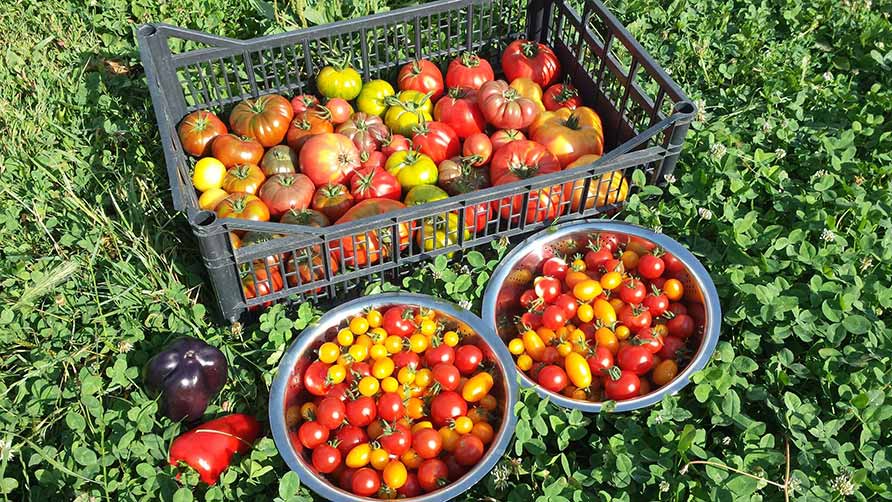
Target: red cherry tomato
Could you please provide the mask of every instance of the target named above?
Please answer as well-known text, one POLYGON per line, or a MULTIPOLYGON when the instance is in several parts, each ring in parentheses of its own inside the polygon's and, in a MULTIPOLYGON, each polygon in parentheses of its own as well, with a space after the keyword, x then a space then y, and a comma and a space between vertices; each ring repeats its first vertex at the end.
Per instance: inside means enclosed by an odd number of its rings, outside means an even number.
POLYGON ((401 419, 405 414, 405 407, 399 394, 395 392, 386 392, 379 398, 377 406, 378 415, 381 419, 392 422, 401 419))
POLYGON ((551 257, 542 264, 542 274, 546 276, 551 276, 561 280, 565 278, 568 268, 566 261, 560 257, 551 257))
POLYGON ((638 345, 626 345, 620 349, 617 355, 617 364, 621 369, 630 371, 639 376, 643 375, 650 371, 654 365, 653 353, 645 347, 638 345))
POLYGON ((686 338, 692 335, 694 330, 694 321, 692 317, 686 314, 678 314, 666 323, 670 335, 682 338, 686 338))
POLYGON ((373 468, 364 467, 359 469, 353 474, 351 484, 351 489, 355 494, 363 496, 370 496, 376 493, 381 488, 381 482, 379 474, 373 468))
POLYGON ((440 427, 447 425, 449 420, 467 414, 467 403, 456 391, 445 391, 432 398, 430 406, 430 416, 435 426, 440 427))
POLYGON ((661 257, 665 265, 667 271, 672 274, 675 274, 685 269, 684 264, 676 257, 670 253, 666 253, 661 257))
POLYGON ((437 430, 430 428, 425 428, 416 432, 413 438, 412 443, 414 449, 423 459, 429 459, 437 457, 442 450, 442 437, 437 430))
POLYGON ((388 309, 383 316, 382 326, 389 334, 398 336, 407 337, 414 333, 416 327, 414 323, 415 314, 413 310, 408 308, 396 306, 388 309))
POLYGON ((464 434, 458 441, 454 453, 455 458, 458 463, 463 466, 472 466, 477 464, 482 457, 484 452, 484 445, 480 438, 471 434, 464 434))
POLYGON ((638 332, 635 338, 636 343, 646 348, 650 352, 654 354, 658 353, 662 348, 664 343, 662 337, 654 334, 652 329, 647 328, 638 332))
POLYGON ((451 364, 455 361, 455 350, 454 348, 444 344, 440 344, 439 346, 430 348, 424 353, 427 366, 431 368, 440 363, 451 364))
POLYGON ((587 251, 584 257, 584 262, 585 260, 587 270, 592 271, 598 270, 601 265, 612 258, 612 253, 610 249, 605 246, 596 245, 587 251))
POLYGON ((624 400, 639 396, 641 385, 640 378, 634 373, 623 369, 616 379, 609 377, 605 379, 604 386, 605 393, 607 398, 613 400, 624 400))
POLYGON ((679 355, 678 353, 685 347, 685 340, 676 336, 667 336, 663 341, 662 347, 658 353, 659 356, 664 359, 677 359, 679 355))
POLYGON ((534 281, 534 289, 537 295, 547 303, 551 303, 561 292, 561 283, 556 277, 542 276, 536 278, 534 281))
POLYGON ((314 449, 312 455, 312 463, 315 469, 322 473, 328 474, 334 471, 341 464, 342 456, 338 449, 328 444, 322 444, 314 449))
POLYGON ((386 426, 383 434, 378 439, 380 446, 393 455, 400 456, 407 452, 411 448, 412 442, 411 432, 406 426, 401 423, 397 423, 392 426, 386 426))
POLYGON ((538 383, 551 392, 560 392, 568 385, 568 377, 565 371, 557 365, 546 365, 538 372, 538 383))
POLYGON ((619 289, 619 296, 622 301, 631 304, 641 304, 647 296, 647 291, 645 285, 641 281, 634 278, 630 278, 625 280, 619 289))
POLYGON ((316 414, 316 420, 323 426, 331 430, 335 429, 341 425, 345 418, 346 412, 345 404, 338 397, 325 397, 317 407, 316 414))
POLYGON ((556 330, 565 325, 567 318, 564 309, 556 305, 550 305, 544 309, 543 316, 543 325, 547 328, 554 330, 556 330))
POLYGON ((455 359, 454 364, 459 371, 464 375, 469 375, 475 372, 483 361, 483 353, 479 348, 473 345, 461 345, 455 352, 455 359))
POLYGON ((422 493, 417 475, 413 472, 409 472, 407 475, 406 483, 401 487, 397 489, 397 494, 403 497, 408 498, 416 497, 422 493))
POLYGON ((631 332, 635 333, 649 327, 652 322, 652 317, 649 311, 644 306, 626 304, 620 311, 618 316, 621 323, 627 326, 631 332))
POLYGON ((391 356, 392 359, 396 368, 410 367, 411 368, 420 368, 421 364, 421 360, 417 353, 405 350, 391 356))
POLYGON ((304 386, 308 392, 316 396, 326 396, 330 390, 330 386, 326 382, 329 365, 317 360, 308 366, 303 376, 304 386))
POLYGON ((670 303, 665 294, 654 294, 652 293, 646 297, 642 303, 650 312, 653 317, 658 317, 664 314, 669 307, 670 303))
POLYGON ((604 347, 597 347, 594 354, 588 357, 587 361, 593 376, 602 376, 606 374, 607 370, 614 366, 614 360, 613 353, 608 349, 604 347))
POLYGON ((644 278, 651 279, 655 279, 661 276, 665 269, 665 263, 661 258, 651 254, 647 254, 640 257, 638 264, 638 273, 644 278))
POLYGON ((442 460, 436 459, 429 459, 422 462, 418 469, 417 475, 419 484, 422 490, 429 492, 436 490, 448 483, 448 470, 447 466, 442 460))
POLYGON ((554 305, 560 307, 565 314, 567 319, 571 319, 575 316, 579 304, 574 296, 568 293, 563 293, 554 300, 554 305))
POLYGON ((377 408, 373 398, 365 396, 361 396, 356 399, 346 402, 345 412, 347 420, 351 425, 358 427, 365 427, 372 423, 377 415, 377 408))
POLYGON ((329 437, 329 429, 314 421, 310 421, 302 424, 298 431, 298 437, 301 444, 306 448, 313 449, 326 442, 329 437))
POLYGON ((364 429, 351 425, 340 427, 335 435, 335 438, 338 442, 337 447, 344 457, 346 456, 352 448, 360 444, 368 441, 368 436, 364 429))
POLYGON ((520 305, 525 309, 529 308, 538 297, 536 293, 533 289, 528 289, 521 294, 520 299, 520 305))
POLYGON ((459 370, 452 364, 441 363, 434 366, 432 370, 432 374, 435 381, 438 382, 443 390, 452 391, 456 390, 460 383, 461 375, 459 370))

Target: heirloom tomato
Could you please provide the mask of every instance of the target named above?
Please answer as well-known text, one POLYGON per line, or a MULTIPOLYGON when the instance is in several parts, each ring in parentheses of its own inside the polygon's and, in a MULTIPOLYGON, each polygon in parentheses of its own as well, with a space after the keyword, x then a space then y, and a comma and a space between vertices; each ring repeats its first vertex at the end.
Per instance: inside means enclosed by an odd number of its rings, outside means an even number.
POLYGON ((236 134, 256 139, 264 147, 270 147, 281 143, 284 138, 294 114, 291 103, 283 97, 275 94, 271 94, 252 99, 247 99, 237 104, 230 113, 229 120, 232 131, 236 134))
POLYGON ((240 164, 257 164, 262 158, 264 154, 264 148, 260 143, 251 138, 239 136, 232 134, 219 135, 214 139, 211 145, 211 150, 213 157, 221 161, 227 169, 228 169, 240 164))
POLYGON ((512 88, 503 80, 495 80, 484 83, 480 88, 478 94, 478 104, 486 120, 495 127, 502 129, 521 129, 530 125, 539 114, 539 110, 535 102, 521 95, 516 89, 512 88))
POLYGON ((354 143, 358 150, 371 152, 378 149, 381 139, 388 135, 389 131, 379 116, 359 112, 351 115, 350 119, 338 126, 336 132, 349 138, 354 143))
POLYGON ((359 151, 350 139, 342 135, 333 133, 322 133, 307 140, 300 152, 300 162, 302 173, 307 175, 313 182, 317 186, 329 183, 342 183, 350 177, 356 169, 360 167, 359 151))
POLYGON ((562 84, 558 83, 548 87, 544 92, 542 99, 543 104, 548 111, 555 111, 561 108, 575 109, 582 106, 582 102, 575 87, 570 84, 562 84))
POLYGON ((272 176, 277 174, 296 173, 299 164, 298 157, 294 150, 287 145, 277 145, 267 150, 260 163, 260 166, 266 176, 272 176))
MULTIPOLYGON (((628 196, 629 184, 620 170, 603 173, 590 181, 588 190, 585 200, 585 209, 624 202, 628 196)), ((571 210, 576 211, 582 205, 584 180, 579 180, 572 184, 567 184, 567 191, 573 194, 567 199, 572 197, 571 210)), ((586 154, 567 165, 564 169, 569 169, 588 165, 600 159, 600 154, 586 154)))
POLYGON ((444 88, 444 83, 442 74, 437 65, 426 59, 422 59, 409 62, 402 67, 399 72, 397 78, 397 82, 399 90, 414 90, 425 94, 430 93, 432 101, 436 102, 443 94, 444 88))
POLYGON ((490 137, 494 153, 502 147, 514 141, 524 140, 528 138, 522 132, 516 129, 502 129, 494 132, 490 137))
POLYGON ((479 167, 483 166, 489 162, 493 151, 493 146, 489 137, 483 133, 478 133, 468 137, 462 146, 462 156, 472 159, 474 167, 479 167))
POLYGON ((243 193, 233 193, 219 203, 215 209, 218 217, 223 218, 236 218, 257 221, 269 221, 270 215, 269 210, 263 201, 254 195, 243 193))
POLYGON ((319 105, 319 101, 316 96, 309 94, 296 95, 291 99, 291 103, 294 114, 294 116, 298 116, 308 110, 314 108, 319 105))
POLYGON ((377 198, 385 198, 395 200, 400 200, 402 193, 400 185, 395 177, 384 169, 379 167, 370 168, 362 168, 355 173, 351 179, 351 192, 357 202, 368 199, 377 198))
POLYGON ((393 133, 411 137, 413 127, 423 122, 432 120, 431 113, 433 106, 429 95, 413 90, 406 90, 399 93, 395 96, 390 96, 386 100, 389 107, 384 116, 385 124, 391 129, 393 133))
POLYGON ((444 122, 434 121, 422 122, 412 128, 413 133, 412 140, 413 145, 419 152, 428 156, 437 165, 444 160, 460 154, 462 146, 458 136, 453 128, 444 122))
POLYGON ((528 40, 521 39, 511 42, 506 48, 501 58, 502 69, 509 80, 524 77, 529 78, 542 87, 547 87, 556 80, 560 73, 560 63, 556 55, 551 48, 544 44, 528 40))
POLYGON ((316 81, 316 86, 319 92, 327 98, 340 98, 348 101, 356 98, 360 93, 362 86, 362 79, 359 73, 353 68, 348 65, 346 59, 338 64, 334 64, 324 67, 317 76, 316 81))
POLYGON ((312 198, 312 209, 322 213, 331 220, 336 221, 346 213, 354 204, 354 199, 347 187, 342 184, 337 184, 329 183, 318 188, 312 198))
POLYGON ((260 188, 258 195, 269 208, 271 216, 278 217, 290 210, 302 210, 308 208, 315 189, 313 182, 306 176, 298 173, 274 174, 260 188))
POLYGON ((188 154, 197 157, 207 156, 211 154, 211 144, 216 137, 222 135, 227 134, 227 129, 225 125, 214 113, 202 110, 198 110, 189 114, 183 119, 178 128, 178 135, 184 151, 188 154))
MULTIPOLYGON (((343 253, 345 264, 349 266, 362 266, 369 263, 376 263, 379 259, 388 257, 395 251, 394 246, 403 249, 408 246, 410 236, 409 223, 397 223, 397 229, 398 243, 392 242, 393 234, 389 227, 384 227, 381 231, 373 230, 366 233, 345 237, 330 244, 334 253, 343 253)), ((389 199, 378 198, 363 200, 352 207, 335 223, 338 224, 370 217, 405 208, 403 203, 389 199)))
POLYGON ((334 129, 332 122, 323 116, 324 114, 317 109, 311 109, 295 117, 290 126, 286 134, 286 141, 288 146, 295 151, 299 153, 303 146, 310 138, 323 133, 332 133, 334 129))
POLYGON ((203 192, 208 190, 221 188, 225 179, 227 171, 226 167, 218 159, 211 157, 206 157, 197 161, 193 169, 192 182, 196 190, 203 192))
POLYGON ((557 156, 562 166, 566 166, 586 154, 602 155, 604 138, 601 120, 596 111, 586 107, 579 107, 574 110, 563 108, 553 112, 545 111, 530 125, 529 132, 531 138, 544 146, 557 156))
POLYGON ((385 102, 386 98, 395 94, 394 88, 387 81, 378 79, 379 80, 372 80, 363 84, 362 88, 356 99, 356 104, 359 111, 367 114, 380 116, 384 114, 388 106, 385 102))
POLYGON ((386 170, 395 176, 404 190, 409 190, 416 186, 427 184, 436 184, 438 177, 438 172, 437 167, 431 158, 415 150, 397 152, 390 156, 386 163, 386 170))
POLYGON ((451 87, 446 95, 436 102, 433 113, 435 120, 446 123, 452 127, 460 138, 464 139, 474 134, 483 132, 486 127, 486 120, 477 103, 477 94, 475 90, 458 87, 451 87))
POLYGON ((509 86, 517 91, 520 95, 529 99, 535 103, 540 112, 545 111, 545 107, 542 100, 543 98, 543 91, 539 84, 526 77, 520 77, 511 81, 509 86))
POLYGON ((266 178, 262 171, 257 165, 251 164, 246 164, 242 165, 238 165, 228 170, 222 182, 222 188, 229 193, 234 193, 239 192, 251 194, 256 194, 266 178))
POLYGON ((451 61, 447 69, 445 81, 446 86, 450 88, 459 87, 477 90, 486 82, 494 80, 494 72, 489 62, 470 52, 464 52, 451 61))

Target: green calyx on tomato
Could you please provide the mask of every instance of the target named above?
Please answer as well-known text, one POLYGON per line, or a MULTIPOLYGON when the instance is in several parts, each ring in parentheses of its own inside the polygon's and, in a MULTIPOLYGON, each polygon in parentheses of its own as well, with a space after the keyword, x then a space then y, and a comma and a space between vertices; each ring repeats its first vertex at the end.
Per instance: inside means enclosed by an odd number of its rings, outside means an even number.
POLYGON ((410 137, 412 136, 412 128, 422 122, 431 121, 433 105, 430 100, 431 94, 413 90, 401 91, 398 95, 386 97, 384 101, 389 107, 385 114, 385 124, 395 133, 410 137))
POLYGON ((420 185, 411 189, 407 194, 404 201, 406 206, 413 206, 437 201, 445 199, 449 197, 448 193, 436 186, 432 185, 420 185))
POLYGON ((381 116, 387 109, 386 97, 395 96, 395 91, 391 84, 384 80, 371 80, 364 84, 359 94, 356 99, 356 104, 359 111, 372 115, 376 115, 381 116))
POLYGON ((396 152, 388 158, 385 167, 387 171, 396 177, 398 182, 406 191, 420 185, 435 185, 438 179, 438 173, 437 166, 431 158, 414 150, 396 152))
POLYGON ((480 65, 480 60, 479 56, 473 53, 469 52, 464 52, 461 56, 461 64, 467 67, 472 68, 476 67, 480 65))
POLYGON ((318 91, 324 96, 328 98, 340 98, 349 101, 354 99, 360 94, 362 86, 362 79, 359 73, 348 64, 350 58, 348 54, 341 55, 336 53, 335 57, 341 56, 340 59, 331 59, 327 60, 328 65, 323 68, 317 76, 316 83, 318 91))

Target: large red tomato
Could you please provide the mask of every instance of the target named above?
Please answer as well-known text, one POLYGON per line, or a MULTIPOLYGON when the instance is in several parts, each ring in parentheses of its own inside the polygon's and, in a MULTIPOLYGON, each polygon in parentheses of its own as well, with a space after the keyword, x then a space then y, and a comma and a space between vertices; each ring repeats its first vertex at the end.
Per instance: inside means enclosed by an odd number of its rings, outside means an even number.
POLYGON ((403 66, 399 72, 397 79, 398 86, 400 90, 415 90, 425 94, 431 93, 431 101, 435 102, 443 95, 444 87, 443 77, 441 72, 437 65, 426 59, 421 59, 410 62, 403 66))
POLYGON ((300 152, 301 171, 309 177, 317 187, 329 183, 343 183, 360 165, 359 151, 351 140, 345 136, 333 133, 324 133, 312 137, 306 142, 300 152))
POLYGON ((358 203, 358 201, 375 198, 385 198, 395 200, 400 200, 402 193, 401 187, 395 177, 384 169, 379 167, 368 169, 364 167, 355 173, 351 179, 351 192, 358 203))
POLYGON ((477 133, 483 132, 486 127, 486 121, 477 103, 477 94, 475 90, 452 87, 443 98, 436 102, 433 112, 435 120, 448 124, 455 130, 459 137, 463 139, 477 133))
POLYGON ((486 60, 479 57, 475 53, 465 52, 451 61, 447 69, 446 76, 446 86, 450 88, 455 87, 462 87, 476 90, 480 88, 485 82, 494 80, 494 73, 490 63, 486 60))
POLYGON ((299 152, 308 139, 316 135, 324 133, 330 133, 334 131, 331 121, 325 118, 318 110, 314 108, 306 111, 295 117, 290 125, 286 135, 286 142, 295 152, 299 152))
POLYGON ((558 83, 548 87, 545 91, 542 98, 543 104, 548 111, 555 111, 561 108, 575 109, 582 106, 582 102, 575 87, 570 84, 562 84, 558 83))
MULTIPOLYGON (((351 235, 330 243, 334 259, 338 260, 338 254, 343 253, 345 266, 361 266, 373 263, 389 256, 395 251, 391 227, 386 226, 380 229, 372 230, 364 234, 351 235)), ((375 198, 361 201, 347 211, 336 223, 337 224, 358 220, 405 208, 403 203, 389 199, 375 198)), ((398 245, 399 249, 405 249, 408 245, 411 237, 408 223, 398 223, 397 227, 398 245)))
POLYGON ((178 128, 178 136, 185 152, 190 155, 197 157, 208 156, 211 152, 211 143, 218 136, 227 134, 227 129, 225 125, 214 113, 202 110, 198 110, 189 114, 183 119, 178 128))
POLYGON ((492 145, 493 152, 497 151, 503 146, 514 141, 524 140, 528 138, 522 132, 516 129, 502 129, 494 132, 490 137, 492 145))
POLYGON ((529 78, 544 88, 553 83, 560 73, 560 63, 556 55, 551 48, 544 44, 522 39, 509 43, 502 56, 502 68, 508 81, 512 81, 517 78, 522 77, 529 78))
POLYGON ((278 174, 271 177, 261 186, 258 195, 268 207, 272 216, 279 216, 292 209, 297 210, 302 210, 308 207, 313 196, 315 187, 310 179, 306 175, 295 173, 278 174))
POLYGON ((540 113, 539 109, 535 102, 520 95, 516 89, 512 88, 503 80, 485 82, 480 88, 478 94, 478 104, 486 120, 494 126, 503 129, 521 129, 530 125, 540 113))
POLYGON ((337 127, 337 132, 351 139, 356 146, 361 151, 366 151, 370 152, 378 149, 381 141, 390 134, 389 129, 385 126, 381 117, 374 115, 370 115, 362 112, 352 113, 351 118, 337 127))
POLYGON ((312 209, 321 212, 332 221, 336 221, 346 213, 348 209, 353 206, 354 202, 353 196, 345 185, 329 183, 318 188, 312 199, 312 209))
POLYGON ((458 136, 452 127, 442 122, 434 121, 429 122, 423 122, 413 128, 414 134, 412 138, 412 142, 415 148, 422 153, 428 156, 437 164, 449 158, 459 155, 461 152, 461 143, 458 136))
POLYGON ((261 160, 264 154, 264 148, 260 143, 253 139, 232 134, 226 134, 215 137, 211 145, 211 152, 213 156, 222 162, 227 169, 242 164, 258 164, 261 160))
POLYGON ((556 157, 542 145, 536 142, 528 140, 521 140, 511 142, 496 151, 489 166, 490 179, 494 181, 511 171, 520 175, 520 171, 530 171, 530 176, 547 173, 560 171, 561 167, 556 157))
POLYGON ((604 139, 601 119, 595 111, 587 107, 579 107, 574 110, 563 108, 553 112, 543 112, 529 127, 530 138, 543 145, 558 158, 562 166, 566 166, 586 154, 602 155, 604 139))
POLYGON ((265 147, 270 147, 281 143, 287 131, 294 113, 291 103, 286 99, 276 94, 272 94, 252 99, 248 99, 241 102, 234 107, 230 114, 229 120, 232 131, 237 134, 257 139, 265 147))

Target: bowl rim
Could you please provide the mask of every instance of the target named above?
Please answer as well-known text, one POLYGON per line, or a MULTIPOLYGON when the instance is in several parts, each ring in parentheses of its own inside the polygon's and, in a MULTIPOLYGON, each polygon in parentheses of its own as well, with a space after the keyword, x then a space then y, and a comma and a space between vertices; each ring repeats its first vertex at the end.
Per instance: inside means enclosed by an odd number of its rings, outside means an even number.
POLYGON ((422 306, 444 312, 471 327, 490 347, 500 364, 505 370, 503 378, 507 391, 506 415, 491 445, 479 463, 459 479, 442 489, 416 497, 404 499, 409 502, 424 502, 447 501, 465 492, 489 473, 501 458, 513 437, 517 419, 514 411, 518 397, 518 385, 516 375, 511 370, 514 366, 513 358, 493 328, 488 326, 481 318, 453 303, 427 295, 403 292, 393 292, 362 297, 342 304, 330 310, 298 334, 281 359, 270 389, 268 414, 273 438, 279 453, 291 470, 298 474, 302 482, 319 495, 334 502, 377 502, 381 499, 355 495, 340 488, 313 472, 294 450, 289 439, 283 411, 288 381, 292 370, 299 357, 310 347, 320 333, 369 307, 404 304, 422 306))
MULTIPOLYGON (((622 412, 648 407, 662 400, 664 395, 675 394, 689 383, 692 375, 705 367, 715 350, 718 341, 721 323, 721 309, 717 290, 709 274, 697 258, 682 245, 670 237, 630 223, 600 220, 588 220, 581 222, 570 222, 549 227, 528 237, 510 251, 492 273, 483 297, 482 318, 495 326, 495 308, 497 295, 508 274, 519 261, 527 256, 532 248, 579 232, 616 232, 647 239, 672 254, 683 263, 700 287, 704 300, 707 322, 699 349, 687 367, 668 384, 643 396, 618 402, 611 411, 622 412)), ((532 380, 524 371, 516 369, 523 387, 532 387, 541 396, 562 407, 593 413, 602 412, 604 401, 597 403, 577 400, 546 390, 532 380)))

